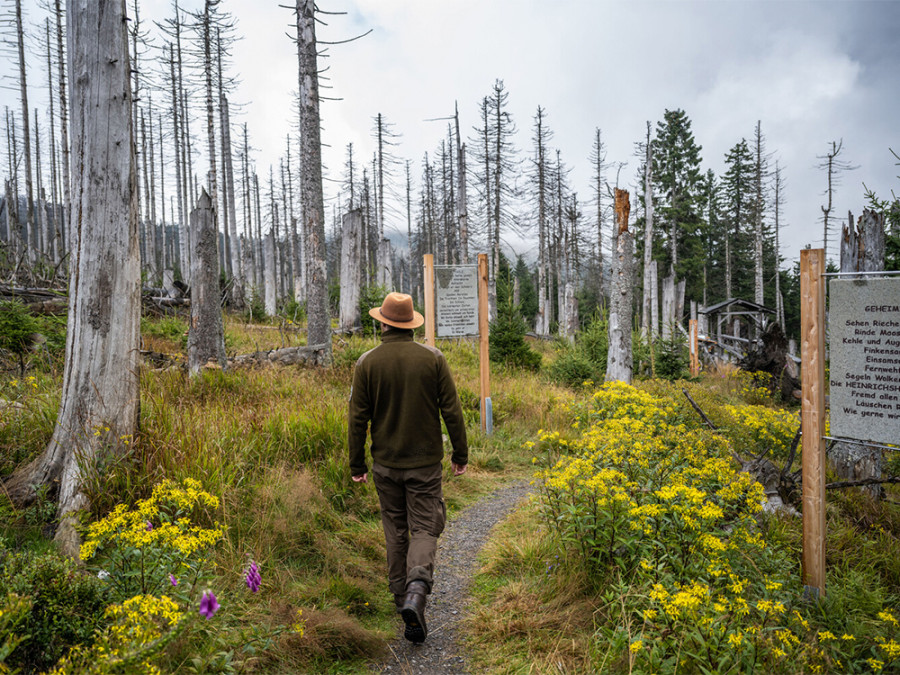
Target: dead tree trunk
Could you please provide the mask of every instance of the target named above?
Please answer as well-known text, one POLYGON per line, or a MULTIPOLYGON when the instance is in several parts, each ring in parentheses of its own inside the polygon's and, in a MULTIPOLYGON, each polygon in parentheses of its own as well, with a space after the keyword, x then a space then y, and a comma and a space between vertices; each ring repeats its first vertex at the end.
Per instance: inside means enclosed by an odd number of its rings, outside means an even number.
POLYGON ((223 369, 227 367, 225 350, 218 268, 218 230, 216 214, 212 198, 203 188, 196 207, 191 213, 190 220, 192 270, 191 299, 191 320, 188 336, 188 361, 189 371, 192 376, 197 375, 204 366, 211 363, 223 369))
POLYGON ((339 326, 342 331, 349 332, 360 325, 360 309, 359 304, 362 279, 361 256, 362 214, 360 209, 354 209, 343 216, 342 223, 342 240, 340 288, 340 313, 339 326))
POLYGON ((654 206, 653 202, 652 165, 653 158, 650 134, 650 123, 648 120, 647 125, 644 186, 645 220, 643 266, 644 275, 642 313, 642 331, 645 339, 650 340, 655 339, 655 333, 651 333, 651 310, 654 293, 654 289, 651 285, 651 275, 653 228, 654 206))
POLYGON ((20 78, 20 87, 22 110, 25 169, 25 182, 27 206, 26 217, 26 249, 31 251, 29 255, 33 261, 37 242, 35 223, 31 147, 31 139, 27 93, 26 68, 24 49, 24 35, 21 6, 21 0, 16 0, 15 4, 17 39, 20 78))
POLYGON ((617 233, 611 292, 609 323, 609 344, 606 377, 606 381, 616 381, 631 382, 633 368, 631 334, 632 314, 633 235, 628 229, 630 207, 628 191, 615 188, 615 207, 617 222, 617 233))
POLYGON ((264 305, 267 316, 273 316, 277 310, 277 283, 275 255, 275 240, 274 227, 271 227, 264 241, 264 305))
MULTIPOLYGON (((841 272, 871 272, 884 270, 885 254, 885 229, 883 216, 866 208, 854 227, 851 214, 849 225, 843 228, 840 246, 840 256, 841 272)), ((829 457, 839 477, 850 481, 881 478, 883 466, 883 451, 880 447, 838 442, 834 443, 829 453, 829 457)), ((876 484, 864 488, 874 497, 880 498, 884 495, 883 486, 876 484)))
POLYGON ((327 345, 323 352, 323 359, 327 364, 331 358, 331 331, 327 290, 321 150, 318 81, 317 50, 315 33, 314 0, 296 0, 298 46, 301 183, 301 210, 303 221, 303 232, 306 238, 305 252, 307 256, 308 330, 308 345, 327 345))
POLYGON ((73 89, 72 121, 73 189, 70 219, 73 234, 67 341, 61 405, 53 436, 44 453, 12 476, 5 486, 10 496, 22 503, 34 498, 34 485, 55 485, 58 480, 60 525, 55 539, 67 554, 77 555, 79 537, 69 516, 88 505, 88 498, 82 491, 82 479, 99 451, 119 448, 136 431, 139 405, 139 371, 140 265, 129 78, 129 63, 124 1, 69 0, 67 7, 69 22, 67 41, 71 75, 80 86, 73 89))

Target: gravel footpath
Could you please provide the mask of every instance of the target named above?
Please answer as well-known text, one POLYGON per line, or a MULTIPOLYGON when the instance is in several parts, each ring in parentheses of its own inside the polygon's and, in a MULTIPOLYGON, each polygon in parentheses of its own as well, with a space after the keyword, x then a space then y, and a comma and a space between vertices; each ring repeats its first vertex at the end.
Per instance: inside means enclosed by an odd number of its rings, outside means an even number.
POLYGON ((426 608, 427 638, 423 644, 417 645, 403 639, 403 621, 397 617, 397 638, 389 644, 390 655, 384 663, 375 664, 372 671, 380 673, 412 675, 468 675, 465 652, 458 629, 458 623, 465 611, 471 582, 478 569, 477 555, 486 541, 492 528, 508 514, 530 490, 528 483, 523 481, 491 493, 463 511, 448 524, 438 543, 438 552, 435 567, 435 583, 426 608))

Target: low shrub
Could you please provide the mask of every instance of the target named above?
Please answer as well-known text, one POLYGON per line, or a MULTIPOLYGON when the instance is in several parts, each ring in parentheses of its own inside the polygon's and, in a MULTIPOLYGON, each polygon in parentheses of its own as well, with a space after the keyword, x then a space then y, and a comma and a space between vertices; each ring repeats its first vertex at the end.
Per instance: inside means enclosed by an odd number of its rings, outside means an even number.
MULTIPOLYGON (((19 622, 13 634, 18 636, 17 644, 6 657, 6 664, 14 668, 20 668, 27 672, 41 672, 52 667, 74 646, 93 642, 95 632, 108 623, 103 611, 110 601, 108 585, 94 575, 88 573, 72 559, 61 556, 54 551, 40 553, 0 549, 0 598, 13 594, 30 601, 30 609, 19 622)), ((4 616, 8 607, 1 607, 0 616, 4 616)))

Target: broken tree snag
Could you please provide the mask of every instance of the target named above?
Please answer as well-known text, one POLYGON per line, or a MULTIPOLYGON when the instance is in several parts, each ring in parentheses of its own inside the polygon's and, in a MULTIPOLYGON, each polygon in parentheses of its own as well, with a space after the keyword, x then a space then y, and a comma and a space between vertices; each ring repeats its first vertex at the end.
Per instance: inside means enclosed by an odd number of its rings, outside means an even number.
MULTIPOLYGON (((842 228, 840 252, 840 269, 842 273, 883 271, 885 259, 885 233, 884 216, 866 208, 854 227, 851 213, 848 224, 842 228)), ((829 450, 828 457, 838 477, 844 479, 847 483, 846 487, 856 486, 863 487, 868 494, 877 499, 884 498, 884 491, 880 480, 883 469, 883 452, 881 447, 856 443, 847 443, 837 442, 829 450)))
POLYGON ((796 368, 789 355, 789 344, 779 324, 773 321, 766 329, 761 338, 760 342, 755 344, 740 361, 739 365, 741 369, 751 373, 762 372, 768 373, 771 377, 770 382, 766 384, 772 394, 779 394, 782 401, 787 402, 792 401, 795 397, 793 393, 801 389, 801 384, 795 375, 796 368))
POLYGON ((615 208, 618 228, 611 288, 609 324, 609 345, 605 381, 614 381, 631 382, 633 365, 631 335, 632 317, 633 269, 633 234, 627 229, 630 210, 629 192, 616 188, 615 193, 615 208))
POLYGON ((361 257, 361 241, 363 226, 362 209, 355 209, 343 215, 342 222, 342 229, 340 269, 340 305, 339 326, 341 331, 349 333, 360 326, 360 309, 359 304, 362 278, 361 257))
POLYGON ((192 264, 191 315, 188 337, 188 364, 190 375, 195 376, 204 366, 227 368, 219 281, 216 214, 210 197, 204 188, 196 206, 190 214, 190 229, 192 264))

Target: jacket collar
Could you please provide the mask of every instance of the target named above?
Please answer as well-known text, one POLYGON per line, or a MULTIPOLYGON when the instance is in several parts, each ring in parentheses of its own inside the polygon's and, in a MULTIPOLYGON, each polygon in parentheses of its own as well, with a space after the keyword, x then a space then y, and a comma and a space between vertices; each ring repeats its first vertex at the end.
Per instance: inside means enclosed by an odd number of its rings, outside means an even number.
POLYGON ((404 330, 388 330, 382 333, 382 343, 414 341, 414 331, 402 329, 404 330))

